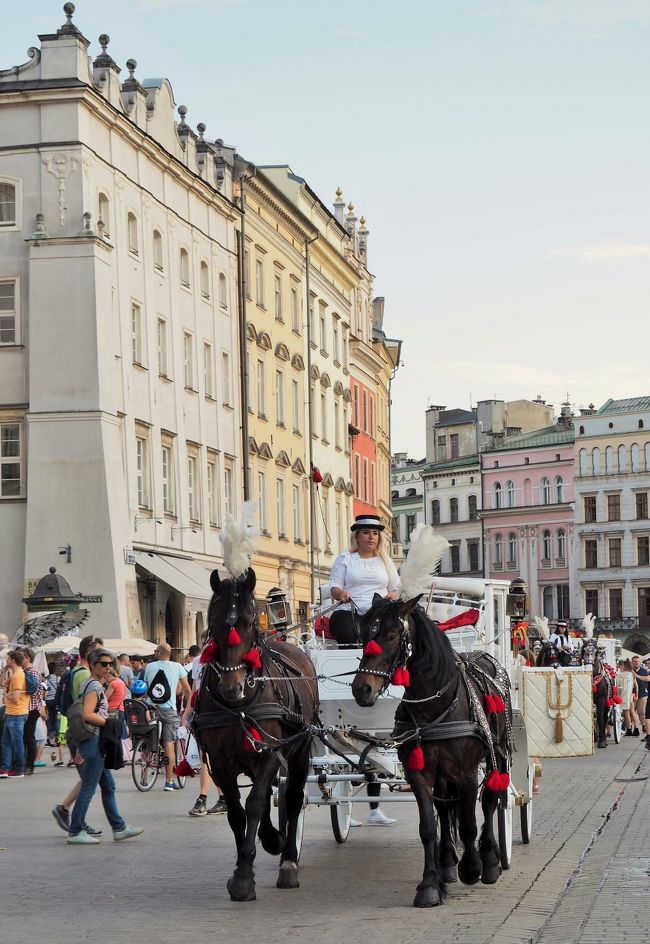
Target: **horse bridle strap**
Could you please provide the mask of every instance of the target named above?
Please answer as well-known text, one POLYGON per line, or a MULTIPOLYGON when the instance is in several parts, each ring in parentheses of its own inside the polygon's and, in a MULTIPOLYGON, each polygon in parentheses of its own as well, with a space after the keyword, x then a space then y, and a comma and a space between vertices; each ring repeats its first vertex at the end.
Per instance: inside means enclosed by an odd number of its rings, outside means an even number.
POLYGON ((437 719, 418 728, 413 728, 411 722, 396 721, 392 734, 393 738, 398 739, 403 743, 409 740, 417 740, 422 743, 466 737, 474 737, 487 744, 485 733, 479 723, 461 720, 455 721, 444 721, 437 719))

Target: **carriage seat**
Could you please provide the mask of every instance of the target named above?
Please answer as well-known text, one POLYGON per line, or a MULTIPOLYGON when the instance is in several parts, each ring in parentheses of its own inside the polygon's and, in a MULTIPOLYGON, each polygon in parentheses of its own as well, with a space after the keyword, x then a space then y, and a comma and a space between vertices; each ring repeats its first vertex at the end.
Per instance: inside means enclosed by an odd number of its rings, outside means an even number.
POLYGON ((146 737, 157 733, 158 729, 158 724, 155 720, 147 721, 147 713, 152 711, 151 707, 144 702, 132 699, 126 699, 124 702, 125 719, 130 736, 134 739, 140 737, 146 737))

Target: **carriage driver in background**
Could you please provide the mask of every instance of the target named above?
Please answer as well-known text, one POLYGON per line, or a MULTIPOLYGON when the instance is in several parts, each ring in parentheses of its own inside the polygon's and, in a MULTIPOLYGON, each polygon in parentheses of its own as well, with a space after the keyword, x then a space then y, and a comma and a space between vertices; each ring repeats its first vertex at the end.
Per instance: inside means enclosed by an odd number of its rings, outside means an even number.
POLYGON ((550 643, 559 653, 566 652, 572 659, 574 654, 572 641, 568 634, 568 625, 566 621, 558 621, 554 632, 550 635, 549 640, 550 643))

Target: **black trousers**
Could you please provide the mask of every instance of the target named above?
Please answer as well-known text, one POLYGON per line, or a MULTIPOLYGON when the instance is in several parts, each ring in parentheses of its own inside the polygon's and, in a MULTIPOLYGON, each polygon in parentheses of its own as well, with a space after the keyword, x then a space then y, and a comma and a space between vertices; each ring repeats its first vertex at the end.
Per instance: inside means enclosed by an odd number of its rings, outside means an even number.
POLYGON ((329 629, 336 642, 342 645, 360 645, 360 641, 358 635, 356 621, 351 611, 336 609, 330 618, 329 629))
POLYGON ((39 709, 34 709, 29 712, 24 726, 23 739, 25 750, 25 770, 33 770, 37 751, 35 734, 36 724, 40 714, 39 709))

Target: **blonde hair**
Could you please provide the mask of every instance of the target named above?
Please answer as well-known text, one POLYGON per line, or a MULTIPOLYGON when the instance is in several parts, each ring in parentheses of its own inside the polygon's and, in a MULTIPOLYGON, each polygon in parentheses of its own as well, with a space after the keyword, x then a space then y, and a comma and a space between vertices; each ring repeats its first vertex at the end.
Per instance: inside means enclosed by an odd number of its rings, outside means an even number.
MULTIPOLYGON (((379 531, 379 541, 375 555, 381 559, 388 574, 390 574, 390 566, 392 562, 390 555, 390 543, 388 539, 387 530, 379 531)), ((351 531, 349 550, 352 553, 358 553, 357 531, 351 531)), ((368 526, 357 530, 379 530, 376 527, 368 526)))

